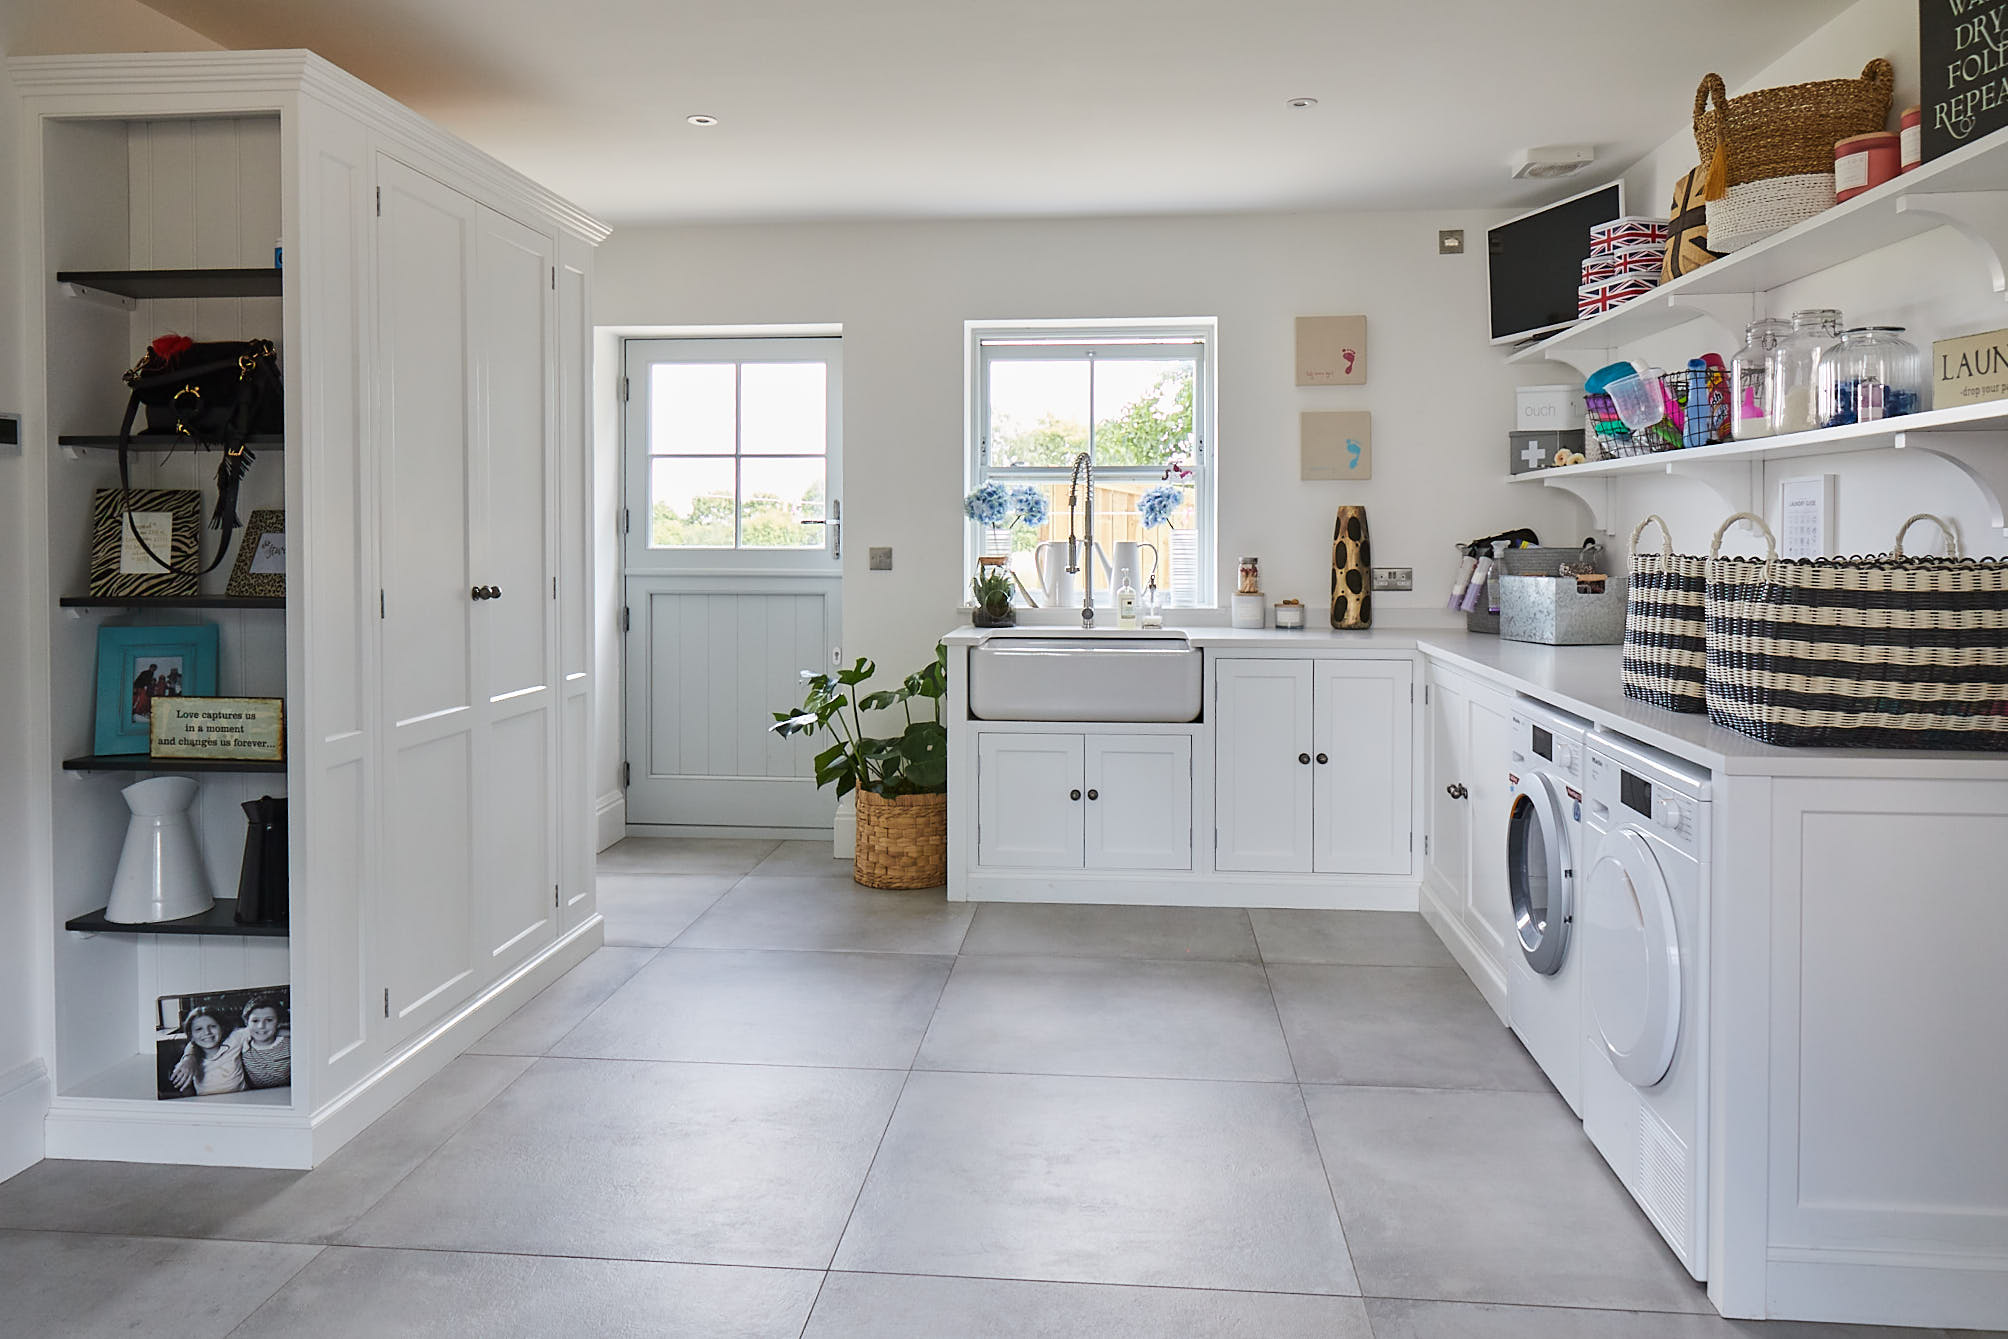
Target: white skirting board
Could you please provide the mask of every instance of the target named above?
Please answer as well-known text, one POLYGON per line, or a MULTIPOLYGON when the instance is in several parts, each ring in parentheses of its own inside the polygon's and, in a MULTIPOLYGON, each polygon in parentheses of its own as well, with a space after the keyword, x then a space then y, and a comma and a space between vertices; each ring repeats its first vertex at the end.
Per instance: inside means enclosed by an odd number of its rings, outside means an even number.
POLYGON ((840 860, 853 860, 855 855, 857 828, 856 801, 854 795, 847 795, 838 802, 834 818, 833 835, 833 858, 840 860))
POLYGON ((1508 986, 1503 972, 1482 950, 1458 918, 1443 908, 1426 882, 1421 889, 1420 910, 1424 919, 1480 992, 1502 1024, 1508 1024, 1508 986))
POLYGON ((307 1170, 317 1165, 432 1076, 498 1023, 599 948, 604 940, 604 921, 596 915, 433 1028, 313 1117, 265 1108, 177 1102, 149 1103, 56 1097, 50 1105, 46 1123, 46 1156, 52 1158, 307 1170))
POLYGON ((1997 1257, 1974 1257, 1951 1254, 1774 1248, 1766 1265, 1770 1317, 1995 1332, 2008 1322, 2008 1271, 1997 1257))
POLYGON ((604 850, 626 837, 626 800, 624 791, 614 790, 599 797, 596 806, 596 852, 604 850))
POLYGON ((45 1123, 51 1097, 48 1074, 42 1059, 36 1058, 0 1074, 0 1182, 40 1161, 45 1155, 45 1123))

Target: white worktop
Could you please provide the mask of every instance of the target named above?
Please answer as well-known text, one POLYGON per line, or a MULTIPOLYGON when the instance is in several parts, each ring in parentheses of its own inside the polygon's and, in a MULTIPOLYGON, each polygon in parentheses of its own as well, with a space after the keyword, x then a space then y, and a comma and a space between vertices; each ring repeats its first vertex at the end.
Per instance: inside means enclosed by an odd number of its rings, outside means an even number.
POLYGON ((1547 646, 1452 629, 1397 627, 1363 631, 1250 629, 1204 626, 1151 630, 1034 626, 987 630, 964 625, 943 638, 949 645, 973 645, 989 638, 1183 636, 1198 648, 1217 651, 1301 649, 1321 653, 1356 651, 1364 653, 1414 652, 1585 718, 1611 733, 1621 734, 1723 774, 1840 777, 1861 776, 2008 779, 2008 753, 1863 749, 1782 748, 1712 724, 1704 713, 1674 713, 1623 695, 1620 646, 1547 646))

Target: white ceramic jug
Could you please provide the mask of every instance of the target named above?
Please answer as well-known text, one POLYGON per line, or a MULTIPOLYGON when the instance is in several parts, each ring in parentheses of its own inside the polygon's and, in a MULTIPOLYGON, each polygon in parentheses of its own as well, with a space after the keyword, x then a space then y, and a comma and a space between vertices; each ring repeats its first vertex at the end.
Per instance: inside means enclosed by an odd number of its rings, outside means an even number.
POLYGON ((1114 546, 1115 551, 1113 587, 1120 588, 1125 577, 1139 594, 1145 590, 1151 578, 1159 575, 1159 555, 1156 545, 1146 541, 1117 541, 1114 546), (1142 562, 1142 550, 1149 550, 1149 563, 1147 567, 1142 562))
POLYGON ((211 909, 214 901, 188 813, 199 786, 189 777, 163 776, 137 782, 121 791, 132 813, 105 917, 120 924, 144 924, 185 918, 211 909))
MULTIPOLYGON (((1083 572, 1067 572, 1067 541, 1055 540, 1039 544, 1034 551, 1034 559, 1042 590, 1042 604, 1049 609, 1077 606, 1081 603, 1083 572)), ((1083 561, 1099 560, 1099 579, 1096 584, 1097 591, 1113 594, 1112 567, 1106 554, 1098 544, 1092 546, 1092 556, 1083 561)))

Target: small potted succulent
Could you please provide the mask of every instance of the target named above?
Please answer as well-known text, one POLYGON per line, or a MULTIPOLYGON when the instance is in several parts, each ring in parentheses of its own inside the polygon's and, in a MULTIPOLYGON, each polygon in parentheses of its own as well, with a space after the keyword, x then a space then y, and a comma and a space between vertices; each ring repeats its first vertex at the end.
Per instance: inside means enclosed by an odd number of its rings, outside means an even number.
POLYGON ((981 561, 978 575, 970 582, 975 607, 972 613, 972 624, 979 628, 1004 628, 1016 626, 1016 614, 1013 602, 1015 589, 1011 576, 1003 564, 986 559, 981 561))

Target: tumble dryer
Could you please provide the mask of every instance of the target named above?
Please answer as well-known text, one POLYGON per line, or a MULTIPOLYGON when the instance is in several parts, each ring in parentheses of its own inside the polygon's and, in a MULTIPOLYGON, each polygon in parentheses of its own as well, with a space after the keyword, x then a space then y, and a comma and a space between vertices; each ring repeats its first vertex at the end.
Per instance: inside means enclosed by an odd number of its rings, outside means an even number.
POLYGON ((1578 872, 1583 854, 1581 827, 1587 721, 1523 699, 1514 707, 1507 781, 1511 788, 1506 851, 1507 883, 1514 937, 1508 941, 1508 1018, 1513 1030, 1573 1112, 1581 1113, 1582 1022, 1580 976, 1572 940, 1578 872))
POLYGON ((1710 779, 1706 772, 1618 735, 1593 734, 1588 741, 1585 831, 1591 853, 1581 885, 1577 935, 1583 979, 1583 1115, 1586 1133, 1693 1277, 1707 1278, 1707 1167, 1710 779))

